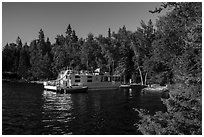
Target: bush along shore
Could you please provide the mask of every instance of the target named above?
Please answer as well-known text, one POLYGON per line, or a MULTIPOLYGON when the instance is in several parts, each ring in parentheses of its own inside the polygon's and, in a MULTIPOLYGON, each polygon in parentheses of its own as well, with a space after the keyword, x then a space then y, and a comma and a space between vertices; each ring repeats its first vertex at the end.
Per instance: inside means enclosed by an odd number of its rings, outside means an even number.
POLYGON ((5 82, 10 82, 25 83, 30 83, 43 84, 44 80, 35 81, 27 79, 24 78, 15 73, 9 72, 3 72, 2 75, 2 81, 5 82))

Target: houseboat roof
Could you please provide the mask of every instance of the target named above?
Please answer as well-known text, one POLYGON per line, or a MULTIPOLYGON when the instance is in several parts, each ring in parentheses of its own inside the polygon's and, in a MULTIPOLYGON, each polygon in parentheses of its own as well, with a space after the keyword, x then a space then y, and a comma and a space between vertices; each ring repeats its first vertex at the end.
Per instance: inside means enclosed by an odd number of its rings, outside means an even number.
MULTIPOLYGON (((110 73, 108 72, 101 73, 100 71, 95 71, 93 72, 85 70, 81 70, 79 71, 68 68, 68 69, 65 70, 65 69, 60 72, 61 76, 62 75, 65 73, 69 74, 84 75, 99 75, 110 76, 110 73)), ((112 75, 115 76, 120 76, 118 75, 114 74, 116 75, 112 75)))

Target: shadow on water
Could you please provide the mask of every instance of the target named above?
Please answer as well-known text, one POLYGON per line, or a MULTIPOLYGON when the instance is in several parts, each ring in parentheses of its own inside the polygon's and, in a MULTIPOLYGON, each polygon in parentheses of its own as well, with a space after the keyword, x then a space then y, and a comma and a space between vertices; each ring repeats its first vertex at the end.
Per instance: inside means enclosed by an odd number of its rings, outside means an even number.
POLYGON ((49 91, 43 91, 42 86, 30 84, 15 84, 7 83, 3 85, 3 106, 2 110, 3 114, 2 121, 3 125, 2 132, 4 134, 70 134, 87 135, 91 134, 96 135, 104 134, 113 135, 127 135, 140 134, 133 125, 139 121, 138 113, 133 108, 143 108, 148 110, 152 113, 160 110, 165 111, 165 108, 160 101, 161 95, 157 94, 148 94, 140 95, 140 89, 122 89, 114 90, 92 91, 88 91, 88 93, 66 94, 59 94, 49 91))
POLYGON ((42 95, 40 89, 43 87, 35 84, 15 83, 11 83, 9 82, 7 83, 2 83, 2 134, 39 134, 39 130, 41 127, 41 109, 42 103, 40 99, 41 99, 42 95))

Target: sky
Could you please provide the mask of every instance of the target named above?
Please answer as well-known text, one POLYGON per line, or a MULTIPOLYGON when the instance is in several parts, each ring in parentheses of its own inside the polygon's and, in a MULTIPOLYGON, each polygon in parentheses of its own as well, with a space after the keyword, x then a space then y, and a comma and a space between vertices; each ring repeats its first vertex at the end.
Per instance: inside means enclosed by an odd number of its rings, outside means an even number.
POLYGON ((20 37, 23 43, 27 42, 29 46, 31 41, 38 38, 38 33, 41 28, 44 31, 45 37, 49 37, 51 43, 54 43, 57 35, 65 34, 66 28, 70 23, 72 28, 76 31, 76 35, 80 38, 81 37, 86 38, 88 33, 93 33, 95 37, 101 34, 107 37, 108 28, 116 32, 124 25, 126 26, 127 30, 136 31, 137 27, 140 27, 141 20, 144 20, 146 23, 150 18, 154 24, 159 15, 165 14, 162 11, 161 14, 153 14, 148 11, 160 6, 162 3, 138 2, 115 2, 111 3, 105 2, 101 3, 97 2, 93 3, 87 2, 79 2, 75 3, 67 2, 44 2, 46 3, 38 2, 23 2, 2 2, 2 45, 4 46, 8 43, 15 42, 18 36, 20 37))

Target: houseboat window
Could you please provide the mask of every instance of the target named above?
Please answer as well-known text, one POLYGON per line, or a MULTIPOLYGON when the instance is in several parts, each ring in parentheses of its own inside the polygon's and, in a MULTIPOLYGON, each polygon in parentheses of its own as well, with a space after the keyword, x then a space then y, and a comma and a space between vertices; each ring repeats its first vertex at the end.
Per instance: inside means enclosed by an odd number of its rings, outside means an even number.
POLYGON ((122 80, 120 79, 122 78, 118 77, 118 81, 122 80))
POLYGON ((112 77, 109 77, 109 81, 111 82, 112 81, 112 77))
POLYGON ((104 78, 104 82, 107 82, 108 81, 108 77, 106 75, 104 78))
POLYGON ((87 78, 92 78, 92 76, 87 76, 87 78))
POLYGON ((80 82, 80 80, 76 79, 75 82, 80 82))
POLYGON ((80 76, 76 75, 75 78, 80 78, 80 76))
POLYGON ((92 80, 88 79, 87 82, 92 82, 92 80))
POLYGON ((115 78, 114 76, 114 81, 120 81, 120 77, 116 76, 115 78))
POLYGON ((98 81, 98 77, 96 75, 95 80, 96 81, 98 81))

